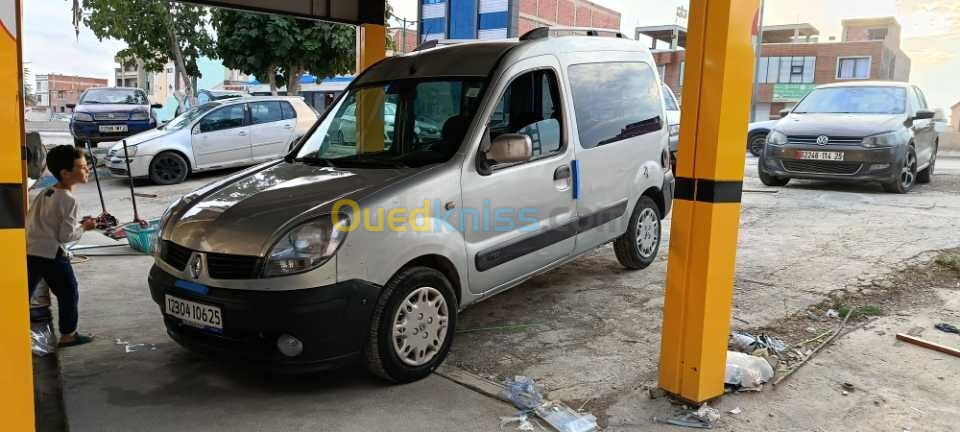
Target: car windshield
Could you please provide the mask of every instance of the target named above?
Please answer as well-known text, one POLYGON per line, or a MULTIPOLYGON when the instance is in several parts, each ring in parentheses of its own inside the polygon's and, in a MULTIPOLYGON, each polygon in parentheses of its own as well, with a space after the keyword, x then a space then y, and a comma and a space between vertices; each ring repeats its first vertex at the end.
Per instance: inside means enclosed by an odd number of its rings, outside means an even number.
POLYGON ((679 111, 679 108, 675 100, 667 86, 664 85, 662 90, 663 100, 665 107, 667 111, 679 111))
POLYGON ((297 152, 296 160, 308 163, 319 163, 332 166, 391 167, 418 167, 447 161, 458 151, 476 111, 485 86, 484 79, 458 79, 405 80, 354 88, 341 98, 336 106, 332 108, 297 152))
POLYGON ((792 113, 842 113, 865 114, 901 114, 905 112, 906 100, 906 92, 904 88, 896 87, 884 87, 859 86, 855 87, 835 87, 815 89, 798 104, 792 113))
POLYGON ((81 104, 119 104, 142 105, 148 104, 147 99, 143 91, 136 89, 91 89, 85 93, 79 102, 81 104))
POLYGON ((171 130, 179 130, 190 125, 193 121, 201 116, 208 111, 220 105, 216 103, 208 103, 190 109, 176 117, 158 129, 171 130))

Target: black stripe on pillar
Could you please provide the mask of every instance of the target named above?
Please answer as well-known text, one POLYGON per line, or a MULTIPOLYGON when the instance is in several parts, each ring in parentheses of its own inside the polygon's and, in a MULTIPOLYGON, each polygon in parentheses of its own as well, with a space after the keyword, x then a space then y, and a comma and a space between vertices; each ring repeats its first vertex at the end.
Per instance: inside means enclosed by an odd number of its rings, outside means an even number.
POLYGON ((22 184, 0 184, 0 229, 21 229, 25 227, 23 200, 22 184))
POLYGON ((675 199, 691 201, 694 200, 694 193, 696 180, 691 178, 677 177, 675 180, 675 186, 674 197, 675 199))
POLYGON ((742 182, 730 181, 718 181, 703 179, 697 180, 696 197, 696 201, 702 202, 719 203, 737 203, 741 202, 742 188, 742 182))

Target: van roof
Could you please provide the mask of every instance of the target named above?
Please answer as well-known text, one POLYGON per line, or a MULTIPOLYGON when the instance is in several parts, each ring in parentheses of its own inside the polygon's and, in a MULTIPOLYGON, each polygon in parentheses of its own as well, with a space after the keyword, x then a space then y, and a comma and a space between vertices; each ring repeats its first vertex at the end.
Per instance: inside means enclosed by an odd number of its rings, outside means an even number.
POLYGON ((525 36, 518 39, 509 39, 461 42, 450 44, 441 43, 434 47, 412 52, 406 55, 387 58, 376 64, 360 75, 350 86, 355 86, 407 78, 456 77, 487 77, 507 55, 513 58, 526 58, 540 55, 564 52, 628 51, 650 54, 645 45, 634 40, 617 37, 575 36, 540 37, 523 40, 525 36))

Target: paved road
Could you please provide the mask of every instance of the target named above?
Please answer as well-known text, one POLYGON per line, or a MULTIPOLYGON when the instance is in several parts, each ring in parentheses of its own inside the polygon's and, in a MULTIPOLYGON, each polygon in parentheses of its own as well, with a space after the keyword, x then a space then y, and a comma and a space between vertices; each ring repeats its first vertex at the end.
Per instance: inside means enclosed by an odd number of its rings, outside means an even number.
MULTIPOLYGON (((166 337, 157 306, 149 298, 145 277, 151 261, 150 257, 96 257, 75 266, 81 287, 81 327, 100 336, 93 344, 61 351, 67 414, 72 431, 314 431, 321 430, 366 431, 496 431, 499 416, 513 415, 514 409, 437 376, 406 386, 387 386, 356 369, 305 377, 275 377, 238 369, 184 351, 166 337)), ((452 361, 496 376, 519 372, 543 378, 557 397, 572 401, 600 397, 590 405, 615 405, 618 392, 633 389, 655 372, 664 265, 663 259, 645 272, 626 273, 618 268, 609 250, 602 250, 466 311, 461 328, 540 322, 530 331, 506 334, 472 333, 458 338, 452 361)), ((947 218, 957 216, 960 159, 942 159, 936 183, 907 196, 884 195, 871 186, 842 186, 801 182, 773 194, 746 194, 737 276, 773 282, 770 286, 738 283, 737 315, 761 324, 818 299, 839 280, 882 271, 899 257, 956 241, 956 232, 939 229, 947 218), (863 230, 846 231, 859 220, 883 231, 895 225, 893 218, 909 218, 914 229, 880 235, 863 230), (792 249, 778 252, 776 237, 796 238, 811 237, 792 249), (812 228, 826 214, 834 218, 830 224, 812 228), (902 245, 911 236, 917 241, 902 245)), ((137 199, 141 214, 154 218, 176 197, 224 175, 216 172, 170 188, 139 184, 139 192, 157 194, 157 199, 137 199)), ((106 179, 104 187, 109 210, 122 221, 133 218, 125 182, 106 179)), ((84 215, 100 212, 95 187, 90 183, 79 190, 84 215)), ((762 188, 755 176, 755 159, 749 158, 746 167, 748 188, 762 188)), ((106 239, 88 234, 83 243, 109 243, 106 239)))

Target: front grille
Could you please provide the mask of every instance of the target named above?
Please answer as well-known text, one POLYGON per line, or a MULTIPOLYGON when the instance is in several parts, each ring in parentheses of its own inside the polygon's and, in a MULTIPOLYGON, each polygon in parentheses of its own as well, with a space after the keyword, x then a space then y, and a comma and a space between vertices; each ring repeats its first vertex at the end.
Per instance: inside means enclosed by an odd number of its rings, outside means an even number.
MULTIPOLYGON (((829 136, 829 141, 826 145, 861 145, 863 138, 861 137, 851 137, 829 136)), ((792 144, 811 144, 818 145, 817 141, 820 135, 812 136, 814 135, 800 135, 796 136, 788 136, 787 141, 792 144)))
POLYGON ((860 171, 863 163, 857 162, 841 162, 819 161, 808 161, 784 160, 782 162, 785 170, 789 172, 800 173, 830 174, 845 175, 853 175, 860 171))
POLYGON ((251 279, 259 277, 260 261, 258 257, 209 253, 205 256, 207 257, 208 272, 211 278, 218 279, 251 279))
POLYGON ((183 269, 187 268, 187 263, 190 259, 190 255, 194 252, 169 240, 164 240, 160 249, 160 258, 177 270, 183 271, 183 269))
POLYGON ((94 113, 94 119, 98 121, 123 120, 128 120, 130 115, 127 113, 94 113))

